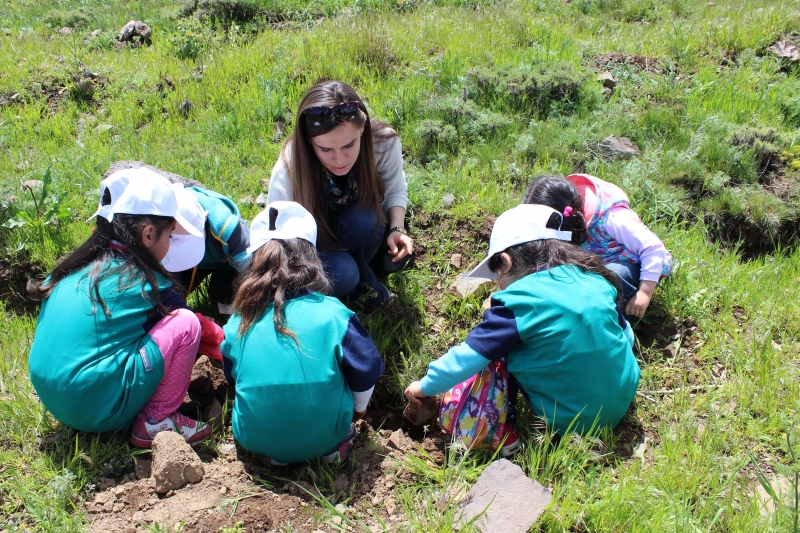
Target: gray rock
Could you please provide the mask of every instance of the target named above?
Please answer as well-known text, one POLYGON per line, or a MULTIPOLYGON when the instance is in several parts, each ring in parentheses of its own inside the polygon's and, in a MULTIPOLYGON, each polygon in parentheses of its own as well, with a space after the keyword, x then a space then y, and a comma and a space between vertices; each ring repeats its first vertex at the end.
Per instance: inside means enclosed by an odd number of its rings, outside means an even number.
POLYGON ((191 100, 185 98, 178 107, 178 111, 184 118, 188 116, 191 111, 193 107, 191 100))
POLYGON ((494 280, 486 278, 481 278, 469 277, 467 271, 459 274, 453 284, 447 289, 447 293, 463 299, 473 294, 477 294, 481 296, 491 291, 494 286, 494 280))
POLYGON ((68 27, 65 26, 58 30, 58 33, 62 35, 71 35, 73 32, 72 28, 68 27))
POLYGON ((22 183, 21 189, 24 191, 29 190, 33 191, 37 191, 43 186, 43 182, 40 180, 27 180, 22 183))
POLYGON ((457 253, 452 255, 449 262, 451 266, 456 267, 454 268, 459 269, 462 267, 463 261, 463 255, 457 253))
POLYGON ((442 203, 445 208, 448 208, 452 206, 457 201, 456 197, 452 194, 446 194, 442 199, 442 203))
POLYGON ((165 494, 172 490, 176 490, 191 482, 196 483, 202 480, 204 475, 204 468, 198 456, 180 434, 172 431, 162 431, 155 436, 152 445, 152 475, 154 479, 156 493, 165 494))
POLYGON ((617 85, 616 81, 611 73, 606 71, 599 74, 596 79, 605 87, 610 89, 614 89, 617 85))
POLYGON ((95 38, 102 34, 102 29, 96 29, 92 31, 90 35, 90 38, 95 38))
POLYGON ((151 43, 151 28, 146 24, 140 21, 131 20, 131 21, 124 25, 120 32, 118 39, 119 42, 135 42, 133 38, 138 38, 139 42, 148 45, 151 43))
POLYGON ((622 137, 615 135, 611 135, 602 141, 598 146, 601 153, 606 157, 613 159, 629 159, 640 154, 640 149, 626 137, 622 137))
POLYGON ((96 131, 101 133, 110 131, 116 128, 112 125, 106 124, 100 124, 94 128, 95 130, 96 131))
POLYGON ((266 194, 262 193, 257 197, 255 201, 257 205, 261 207, 265 207, 267 204, 267 200, 268 196, 266 194))
POLYGON ((401 451, 402 451, 403 447, 402 440, 404 435, 400 428, 389 435, 387 445, 401 451))
POLYGON ((186 187, 197 187, 203 189, 207 188, 201 183, 195 180, 162 170, 150 165, 145 164, 139 161, 127 161, 123 160, 114 162, 103 176, 104 179, 113 173, 119 170, 128 169, 146 168, 156 173, 165 177, 172 183, 182 183, 186 187))
POLYGON ((481 531, 495 533, 524 533, 530 530, 553 499, 550 491, 534 480, 528 478, 520 467, 505 459, 501 459, 494 462, 485 469, 473 487, 460 503, 456 524, 459 527, 482 513, 475 523, 481 531))
POLYGON ((253 205, 256 203, 256 199, 249 195, 239 199, 238 202, 239 205, 253 205))

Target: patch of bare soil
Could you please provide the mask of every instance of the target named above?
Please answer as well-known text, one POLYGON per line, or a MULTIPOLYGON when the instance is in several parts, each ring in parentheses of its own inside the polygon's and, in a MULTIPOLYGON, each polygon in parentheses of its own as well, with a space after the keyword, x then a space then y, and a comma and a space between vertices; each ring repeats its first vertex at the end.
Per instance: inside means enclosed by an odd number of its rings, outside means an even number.
POLYGON ((7 309, 19 315, 26 314, 37 314, 40 302, 31 298, 27 293, 26 286, 29 279, 36 276, 42 272, 41 265, 24 261, 13 264, 6 261, 0 261, 0 298, 7 309))
MULTIPOLYGON (((161 495, 156 493, 153 480, 146 471, 138 471, 142 478, 135 481, 136 474, 132 471, 119 479, 107 479, 97 484, 98 490, 83 506, 90 532, 145 533, 147 525, 185 522, 185 531, 217 532, 219 528, 242 522, 245 531, 276 530, 286 523, 298 531, 340 531, 336 517, 326 516, 314 496, 322 494, 335 504, 349 499, 345 513, 357 512, 368 525, 378 525, 378 516, 391 526, 402 520, 402 511, 395 498, 393 489, 397 483, 411 481, 414 477, 403 465, 404 456, 413 455, 438 464, 443 461, 445 440, 441 434, 425 435, 424 428, 415 428, 413 439, 402 428, 411 426, 400 417, 378 412, 357 423, 362 436, 357 440, 351 461, 343 467, 329 486, 320 483, 316 486, 309 482, 306 465, 295 465, 285 468, 265 467, 258 458, 237 446, 231 439, 218 445, 219 454, 200 452, 206 473, 201 481, 161 495), (370 423, 382 425, 384 429, 374 430, 370 423)), ((148 460, 148 455, 136 457, 139 462, 148 460)))
POLYGON ((607 69, 616 65, 627 65, 632 66, 640 70, 658 74, 663 72, 664 68, 663 63, 659 58, 651 58, 643 56, 613 52, 596 56, 593 60, 594 67, 598 69, 607 69))

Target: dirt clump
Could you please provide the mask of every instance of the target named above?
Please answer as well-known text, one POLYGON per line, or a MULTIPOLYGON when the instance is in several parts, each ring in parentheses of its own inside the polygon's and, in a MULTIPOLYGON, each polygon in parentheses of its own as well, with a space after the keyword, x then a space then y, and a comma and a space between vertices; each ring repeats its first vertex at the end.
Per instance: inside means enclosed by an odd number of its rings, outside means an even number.
POLYGON ((408 404, 403 412, 403 417, 414 425, 417 426, 421 426, 433 420, 438 413, 439 408, 439 404, 436 398, 428 397, 424 398, 421 398, 422 405, 420 406, 410 403, 408 404))
POLYGON ((39 309, 40 301, 34 299, 29 296, 26 289, 28 281, 44 271, 41 265, 24 260, 13 264, 7 261, 0 261, 0 298, 7 309, 19 315, 28 314, 37 314, 39 309))
POLYGON ((202 480, 205 472, 199 457, 179 433, 168 431, 162 431, 155 436, 152 445, 152 474, 155 484, 155 491, 160 494, 165 494, 172 490, 178 489, 188 483, 196 483, 202 480))

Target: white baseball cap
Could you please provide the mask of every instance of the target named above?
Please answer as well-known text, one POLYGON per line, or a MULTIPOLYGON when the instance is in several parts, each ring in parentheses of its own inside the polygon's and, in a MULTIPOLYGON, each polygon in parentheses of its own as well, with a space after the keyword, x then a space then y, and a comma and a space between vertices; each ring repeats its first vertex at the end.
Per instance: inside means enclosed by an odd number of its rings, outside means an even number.
POLYGON ((255 217, 251 225, 250 236, 251 246, 246 250, 250 253, 254 252, 270 240, 282 239, 301 238, 316 246, 317 225, 312 215, 299 203, 288 201, 276 201, 267 205, 264 210, 255 217))
POLYGON ((179 272, 193 268, 202 261, 205 254, 205 224, 208 213, 203 208, 193 193, 185 189, 182 183, 173 184, 178 201, 178 212, 189 224, 193 228, 201 233, 200 237, 195 236, 182 227, 177 228, 170 239, 170 248, 161 263, 168 272, 179 272))
POLYGON ((512 246, 537 240, 556 239, 568 242, 572 240, 572 232, 547 227, 553 215, 557 215, 559 229, 563 223, 563 215, 557 211, 547 206, 535 204, 521 204, 505 212, 498 217, 494 224, 491 235, 488 255, 468 276, 495 279, 495 273, 490 270, 488 264, 492 256, 503 251, 512 246))
POLYGON ((199 231, 183 217, 179 211, 179 201, 172 185, 165 177, 143 167, 135 169, 124 169, 113 173, 101 182, 101 202, 106 190, 110 193, 111 203, 107 205, 99 205, 97 210, 90 218, 101 216, 111 222, 115 214, 154 215, 158 216, 173 217, 186 232, 197 237, 202 237, 203 233, 199 231))

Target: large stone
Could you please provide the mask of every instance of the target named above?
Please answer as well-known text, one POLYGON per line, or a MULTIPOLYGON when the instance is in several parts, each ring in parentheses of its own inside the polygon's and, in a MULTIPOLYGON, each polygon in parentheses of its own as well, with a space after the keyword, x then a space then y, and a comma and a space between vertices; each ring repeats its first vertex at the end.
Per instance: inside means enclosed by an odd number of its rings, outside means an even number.
POLYGON ((138 42, 142 44, 151 44, 151 28, 146 24, 140 21, 131 20, 121 28, 118 39, 119 42, 138 42))
POLYGON ((422 403, 421 407, 415 404, 409 403, 403 412, 403 417, 416 426, 421 426, 430 422, 438 414, 439 404, 435 397, 428 397, 424 398, 421 398, 422 403))
POLYGON ((194 365, 189 386, 189 391, 200 393, 204 393, 208 391, 212 384, 212 366, 207 356, 203 355, 197 359, 194 365))
POLYGON ((198 456, 181 435, 171 431, 162 431, 155 436, 152 445, 152 476, 154 480, 156 493, 165 494, 171 490, 176 490, 191 482, 196 483, 202 480, 204 475, 204 468, 198 456))
POLYGON ((640 154, 640 149, 628 138, 615 135, 611 135, 599 143, 598 147, 601 153, 606 157, 613 159, 629 159, 640 154))
POLYGON ((448 288, 447 292, 462 299, 475 294, 482 296, 491 291, 494 286, 494 282, 492 279, 484 278, 469 277, 467 271, 459 274, 453 284, 448 288))
POLYGON ((524 533, 529 531, 551 502, 552 496, 550 491, 534 480, 528 478, 520 467, 505 459, 501 459, 488 466, 478 479, 476 483, 459 505, 456 524, 458 528, 481 514, 475 523, 480 531, 495 533, 524 533))
POLYGON ((166 177, 171 183, 181 183, 186 187, 197 187, 203 189, 207 188, 201 183, 195 180, 183 177, 183 176, 165 171, 151 165, 144 164, 143 162, 137 161, 128 161, 124 160, 112 163, 109 169, 103 176, 105 178, 114 172, 125 169, 136 169, 144 167, 160 175, 166 177))

